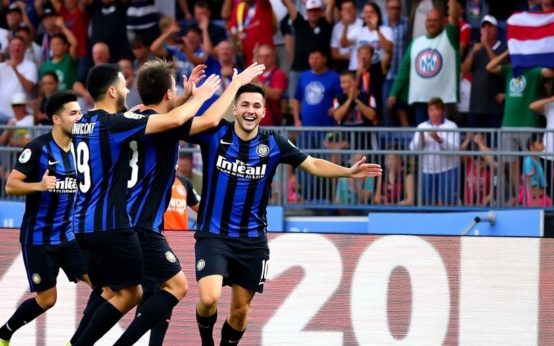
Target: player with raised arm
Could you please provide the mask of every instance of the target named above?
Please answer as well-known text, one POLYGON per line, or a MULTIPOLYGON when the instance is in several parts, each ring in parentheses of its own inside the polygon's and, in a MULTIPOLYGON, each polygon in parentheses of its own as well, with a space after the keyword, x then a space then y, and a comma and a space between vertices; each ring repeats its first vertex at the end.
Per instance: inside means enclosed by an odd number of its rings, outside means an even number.
POLYGON ((127 210, 127 182, 129 178, 129 142, 142 140, 144 135, 170 130, 182 125, 195 114, 204 101, 213 95, 219 84, 219 76, 210 76, 202 86, 193 89, 193 99, 165 114, 158 114, 147 117, 131 112, 126 112, 125 100, 128 93, 125 78, 115 65, 101 64, 91 69, 87 78, 87 89, 95 102, 94 109, 88 112, 73 126, 73 139, 76 157, 78 191, 75 206, 74 229, 81 247, 89 251, 93 260, 89 264, 93 284, 104 287, 99 302, 82 318, 91 320, 87 323, 81 323, 82 333, 72 338, 72 345, 92 345, 99 339, 127 312, 139 302, 142 292, 140 284, 143 278, 143 259, 137 235, 133 229, 127 210))
POLYGON ((8 195, 26 195, 25 208, 20 234, 20 241, 31 292, 36 292, 36 296, 23 302, 9 320, 0 329, 0 345, 8 345, 14 332, 52 307, 56 303, 57 297, 56 282, 61 267, 70 281, 82 280, 90 285, 84 262, 74 236, 71 220, 76 192, 76 177, 75 162, 71 142, 71 133, 73 125, 82 114, 75 93, 65 91, 56 93, 49 98, 45 106, 45 113, 53 125, 51 132, 38 137, 26 145, 8 178, 5 189, 8 195))
MULTIPOLYGON (((171 131, 147 136, 140 142, 130 142, 131 149, 128 211, 141 244, 144 261, 145 282, 146 286, 159 285, 161 289, 141 304, 136 317, 115 345, 130 345, 138 341, 141 336, 164 317, 168 316, 175 305, 186 295, 188 287, 186 279, 179 262, 163 234, 163 216, 171 197, 171 189, 175 176, 175 167, 178 159, 179 141, 205 130, 217 126, 227 109, 231 106, 234 95, 239 88, 263 72, 264 65, 254 64, 239 74, 235 73, 232 81, 215 103, 211 105, 203 115, 192 118, 182 126, 171 131)), ((139 71, 137 81, 138 92, 143 102, 145 110, 140 113, 147 117, 167 112, 175 107, 176 98, 175 71, 173 65, 163 60, 153 60, 143 65, 139 71)), ((193 72, 192 82, 198 81, 203 73, 204 66, 198 66, 193 72)), ((184 90, 190 89, 191 83, 186 83, 184 90)))
POLYGON ((259 128, 259 123, 265 115, 265 94, 262 87, 254 84, 248 84, 239 88, 236 94, 233 109, 235 122, 221 121, 216 128, 190 137, 189 142, 200 144, 203 161, 203 186, 195 236, 196 277, 200 295, 196 308, 197 320, 203 346, 214 345, 212 333, 217 317, 217 304, 220 298, 223 285, 230 285, 232 290, 230 312, 221 330, 221 345, 237 345, 246 328, 250 304, 256 292, 262 293, 268 268, 269 252, 266 233, 267 229, 266 212, 273 177, 279 164, 286 163, 321 177, 341 177, 362 178, 380 175, 382 170, 378 164, 365 164, 365 158, 348 169, 325 160, 313 158, 304 153, 285 138, 273 131, 259 128))

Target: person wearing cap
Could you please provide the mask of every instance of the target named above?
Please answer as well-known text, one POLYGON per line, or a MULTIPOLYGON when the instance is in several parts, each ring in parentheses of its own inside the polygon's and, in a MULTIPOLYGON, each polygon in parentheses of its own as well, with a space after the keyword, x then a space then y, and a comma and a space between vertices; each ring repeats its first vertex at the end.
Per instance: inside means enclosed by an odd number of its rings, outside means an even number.
POLYGON ((21 37, 16 36, 10 39, 8 50, 10 57, 7 61, 0 63, 0 113, 13 117, 14 114, 10 102, 12 96, 17 93, 26 93, 30 96, 37 84, 38 78, 37 68, 33 62, 24 59, 26 47, 25 42, 21 37))
POLYGON ((503 93, 504 85, 503 79, 496 75, 489 73, 486 69, 486 65, 497 56, 506 50, 506 44, 498 40, 498 23, 495 17, 487 15, 481 19, 480 38, 480 42, 475 43, 462 64, 462 73, 471 73, 472 77, 472 86, 470 96, 469 112, 466 124, 471 128, 496 128, 500 127, 502 112, 502 106, 499 95, 503 93))
POLYGON ((53 8, 49 6, 44 7, 41 1, 37 1, 35 7, 37 14, 39 14, 41 18, 41 23, 44 30, 43 34, 36 37, 36 42, 41 45, 43 57, 43 61, 48 61, 51 57, 51 38, 55 35, 61 33, 60 27, 56 24, 57 12, 53 8))
MULTIPOLYGON (((11 106, 15 117, 9 121, 7 125, 27 127, 34 125, 34 119, 33 115, 28 114, 26 110, 27 102, 27 96, 23 93, 15 93, 11 99, 11 106)), ((12 146, 19 147, 23 147, 32 139, 29 130, 25 129, 10 129, 5 131, 4 131, 0 137, 0 144, 4 145, 9 143, 12 146)))
POLYGON ((28 27, 33 35, 34 37, 35 30, 34 26, 30 20, 27 14, 26 7, 26 3, 23 1, 17 1, 9 4, 6 14, 6 21, 7 27, 10 33, 10 36, 14 36, 15 32, 19 27, 24 26, 28 27))

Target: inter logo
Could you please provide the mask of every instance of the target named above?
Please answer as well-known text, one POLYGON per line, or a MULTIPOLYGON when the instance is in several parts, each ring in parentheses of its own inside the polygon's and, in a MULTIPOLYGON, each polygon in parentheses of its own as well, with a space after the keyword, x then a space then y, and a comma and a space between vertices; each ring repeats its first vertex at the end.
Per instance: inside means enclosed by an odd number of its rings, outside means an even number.
POLYGON ((40 284, 41 280, 41 278, 39 274, 35 273, 33 274, 32 275, 32 279, 33 283, 37 285, 40 284))
POLYGON ((269 148, 268 146, 264 144, 257 145, 256 152, 259 157, 266 157, 269 153, 269 148))
POLYGON ((415 61, 415 66, 416 72, 420 77, 425 79, 435 77, 441 71, 443 64, 443 58, 441 54, 436 50, 428 48, 424 50, 417 54, 415 61))

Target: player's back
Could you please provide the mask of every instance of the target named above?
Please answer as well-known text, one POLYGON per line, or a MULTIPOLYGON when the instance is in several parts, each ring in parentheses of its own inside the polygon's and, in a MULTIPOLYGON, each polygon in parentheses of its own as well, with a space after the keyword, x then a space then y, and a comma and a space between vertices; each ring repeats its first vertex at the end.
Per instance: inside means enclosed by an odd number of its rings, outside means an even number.
POLYGON ((71 151, 65 152, 54 140, 51 132, 38 137, 26 145, 16 164, 15 169, 26 175, 25 182, 40 182, 47 169, 50 176, 56 176, 56 184, 54 188, 48 191, 34 192, 26 196, 25 211, 21 227, 20 240, 21 244, 46 245, 58 245, 74 239, 70 218, 73 213, 73 208, 76 192, 76 177, 74 157, 71 151))
POLYGON ((129 142, 135 140, 141 140, 144 134, 147 118, 131 112, 110 114, 102 110, 91 110, 77 121, 73 128, 73 143, 75 150, 77 171, 78 191, 75 207, 74 228, 75 233, 85 233, 123 229, 131 227, 130 220, 126 210, 127 196, 127 182, 129 175, 129 142))
MULTIPOLYGON (((142 141, 131 141, 130 146, 130 177, 128 183, 128 210, 133 226, 152 231, 159 232, 163 231, 163 215, 168 206, 171 196, 171 190, 175 177, 175 170, 178 157, 179 140, 185 138, 189 133, 192 119, 180 127, 166 132, 145 136, 142 141)), ((156 113, 151 110, 147 110, 142 113, 145 117, 156 113)))

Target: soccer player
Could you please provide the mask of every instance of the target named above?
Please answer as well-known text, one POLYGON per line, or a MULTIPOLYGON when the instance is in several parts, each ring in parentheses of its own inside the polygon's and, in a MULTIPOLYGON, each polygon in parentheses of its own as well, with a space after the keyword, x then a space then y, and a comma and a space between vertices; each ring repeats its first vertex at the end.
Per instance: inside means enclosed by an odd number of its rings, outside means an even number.
POLYGON ((101 64, 91 69, 87 78, 87 89, 95 103, 94 108, 82 117, 73 127, 73 136, 76 158, 78 191, 75 206, 74 231, 82 248, 90 251, 93 262, 89 263, 90 273, 93 284, 104 288, 94 307, 84 314, 77 333, 72 339, 72 345, 92 345, 99 339, 127 312, 139 302, 142 292, 140 284, 143 278, 142 253, 136 232, 132 228, 131 221, 127 211, 127 181, 133 170, 129 169, 137 162, 129 159, 129 142, 142 140, 145 135, 164 131, 181 126, 195 114, 204 101, 213 95, 220 83, 218 76, 210 76, 200 88, 193 88, 193 98, 186 103, 165 114, 158 114, 147 117, 131 112, 125 112, 125 103, 128 92, 124 76, 115 65, 101 64))
POLYGON ((76 194, 76 173, 71 141, 71 132, 73 125, 82 114, 76 95, 71 92, 60 92, 51 96, 46 102, 45 113, 53 125, 51 132, 38 137, 26 145, 8 178, 6 186, 6 193, 14 195, 26 195, 25 210, 20 235, 20 239, 26 270, 31 292, 36 292, 36 296, 22 303, 8 321, 0 329, 0 345, 8 345, 14 332, 52 307, 57 299, 56 280, 61 267, 70 281, 82 280, 90 285, 84 262, 74 236, 70 219, 73 212, 73 205, 76 194))
POLYGON ((339 177, 362 178, 381 175, 380 165, 364 163, 365 157, 348 169, 325 160, 313 158, 305 154, 285 138, 275 132, 259 128, 259 123, 265 115, 265 94, 263 88, 252 83, 240 87, 236 94, 233 109, 235 122, 221 121, 214 130, 191 136, 189 142, 200 144, 203 161, 203 186, 195 236, 196 277, 200 295, 196 308, 198 326, 203 345, 214 345, 212 333, 217 317, 217 304, 220 298, 223 285, 230 285, 232 290, 230 312, 221 330, 221 345, 237 345, 246 328, 250 304, 256 292, 262 293, 266 276, 269 251, 266 234, 267 227, 266 212, 272 180, 279 163, 287 163, 319 177, 339 177))
MULTIPOLYGON (((263 72, 263 65, 254 64, 239 74, 235 74, 233 80, 216 102, 202 116, 192 118, 182 126, 169 132, 145 136, 143 142, 130 142, 131 149, 128 211, 141 244, 144 261, 145 282, 159 285, 161 289, 142 303, 135 319, 115 345, 132 345, 147 331, 159 321, 170 313, 173 308, 187 293, 188 284, 179 262, 163 234, 163 215, 169 203, 178 155, 179 141, 199 132, 217 126, 225 112, 231 106, 234 95, 239 88, 263 72)), ((138 92, 147 110, 140 112, 147 117, 159 113, 165 113, 173 109, 176 99, 175 70, 172 64, 161 60, 154 60, 144 64, 139 71, 137 80, 138 92)), ((197 75, 202 75, 203 67, 194 69, 197 75)))

